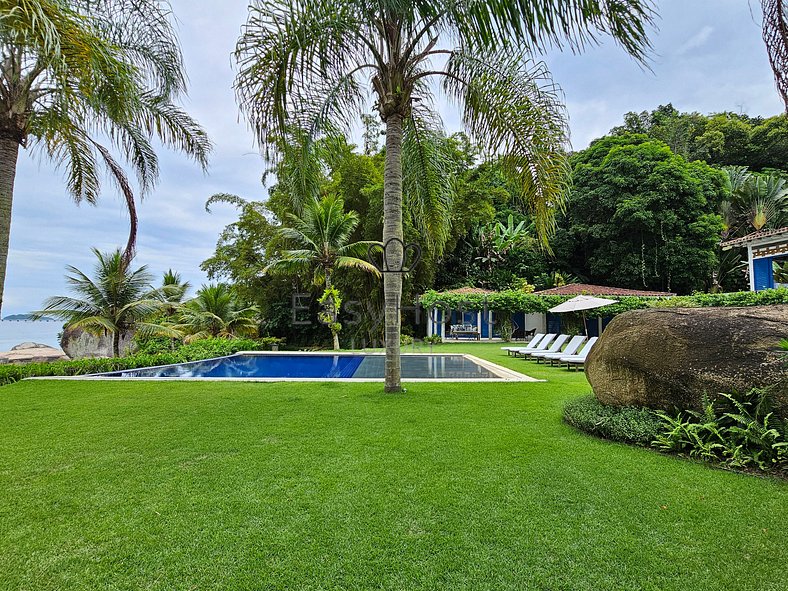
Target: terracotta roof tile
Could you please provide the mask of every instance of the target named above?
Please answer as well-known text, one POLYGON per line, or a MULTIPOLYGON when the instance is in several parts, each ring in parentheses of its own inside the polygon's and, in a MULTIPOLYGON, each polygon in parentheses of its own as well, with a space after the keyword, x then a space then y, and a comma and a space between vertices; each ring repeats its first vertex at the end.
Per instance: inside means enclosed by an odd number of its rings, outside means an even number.
POLYGON ((471 295, 485 295, 489 294, 494 293, 493 291, 481 288, 475 287, 462 287, 457 289, 446 290, 440 293, 448 294, 471 295))
POLYGON ((535 292, 535 295, 583 295, 606 296, 641 296, 666 297, 675 295, 674 293, 654 291, 636 290, 622 288, 601 286, 588 284, 576 283, 578 284, 569 284, 562 286, 535 292))
POLYGON ((723 248, 727 248, 741 244, 745 244, 759 239, 779 236, 784 234, 788 235, 788 226, 777 229, 769 230, 763 230, 749 234, 745 236, 722 242, 721 245, 723 248))

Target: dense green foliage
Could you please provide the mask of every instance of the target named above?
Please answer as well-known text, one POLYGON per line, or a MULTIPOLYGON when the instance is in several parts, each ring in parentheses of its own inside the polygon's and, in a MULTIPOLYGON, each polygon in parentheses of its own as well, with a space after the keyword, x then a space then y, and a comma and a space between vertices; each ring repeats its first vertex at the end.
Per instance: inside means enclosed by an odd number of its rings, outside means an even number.
MULTIPOLYGON (((661 107, 653 117, 663 123, 617 129, 572 157, 574 184, 551 244, 551 252, 540 247, 532 216, 517 207, 517 188, 495 160, 479 161, 480 150, 464 133, 445 138, 445 172, 454 185, 450 213, 431 222, 434 231, 439 220, 447 233, 440 249, 425 236, 420 208, 404 208, 404 238, 422 245, 422 259, 415 271, 403 277, 403 305, 436 303, 436 293, 467 285, 498 291, 485 300, 489 308, 503 312, 542 312, 567 298, 530 297, 528 292, 576 282, 675 292, 688 299, 660 301, 629 298, 593 314, 614 314, 651 305, 749 305, 785 302, 781 292, 756 296, 740 292, 748 288, 746 256, 741 249, 721 251, 718 242, 784 223, 788 210, 788 192, 783 171, 760 167, 743 156, 744 165, 720 167, 737 158, 696 161, 676 134, 685 127, 673 123, 661 107), (712 292, 707 298, 697 292, 712 292)), ((349 241, 379 241, 383 215, 383 153, 368 133, 364 154, 341 139, 314 143, 309 150, 300 143, 286 144, 288 151, 271 171, 278 178, 265 203, 219 195, 210 202, 227 201, 241 208, 239 219, 222 233, 214 256, 202 263, 211 278, 231 282, 241 298, 259 306, 263 333, 285 337, 292 343, 328 345, 328 334, 317 320, 321 291, 308 276, 264 276, 259 272, 294 247, 281 240, 282 225, 292 226, 289 216, 304 205, 299 190, 320 198, 336 195, 359 220, 349 241)), ((383 293, 380 279, 351 268, 337 271, 333 280, 345 303, 339 317, 342 346, 382 341, 383 293)), ((745 117, 697 116, 716 123, 704 131, 712 132, 724 120, 752 122, 751 141, 761 141, 761 124, 771 129, 770 141, 778 145, 782 116, 758 123, 745 117)), ((402 330, 417 337, 424 334, 426 321, 405 310, 402 330)), ((445 304, 484 303, 479 297, 439 297, 445 304)), ((693 118, 678 114, 675 121, 686 122, 693 118)))
MULTIPOLYGON (((564 403, 589 391, 583 374, 531 365, 542 383, 407 384, 406 396, 381 396, 382 384, 233 384, 219 383, 23 382, 1 390, 0 481, 9 494, 0 495, 0 587, 82 591, 109 585, 119 590, 147 588, 156 591, 194 587, 205 590, 295 589, 471 589, 483 591, 527 589, 705 591, 711 589, 780 591, 784 586, 785 539, 788 534, 788 489, 783 482, 731 473, 641 449, 587 437, 560 421, 564 403)), ((521 370, 524 361, 507 358, 495 344, 443 345, 441 351, 467 352, 521 370)))
POLYGON ((172 322, 166 325, 177 335, 183 338, 186 343, 202 339, 220 337, 230 339, 238 337, 252 337, 258 335, 258 309, 254 306, 246 305, 239 300, 232 287, 222 283, 203 285, 194 298, 179 306, 172 322))
POLYGON ((700 160, 716 166, 736 165, 744 166, 756 171, 771 169, 788 170, 788 116, 783 114, 768 118, 756 117, 730 112, 708 115, 697 113, 682 113, 669 104, 660 106, 651 112, 627 113, 624 117, 624 124, 611 130, 612 135, 645 134, 668 145, 672 151, 689 161, 700 160))
POLYGON ((723 230, 722 218, 717 214, 720 204, 727 195, 724 174, 700 162, 690 162, 671 152, 669 147, 644 135, 626 135, 601 139, 573 157, 574 173, 574 188, 567 206, 568 237, 573 243, 572 269, 582 270, 591 283, 623 287, 687 293, 707 287, 717 264, 715 249, 723 230))
POLYGON ((673 414, 640 407, 618 407, 601 404, 592 394, 569 402, 565 405, 563 415, 565 422, 587 433, 611 440, 630 443, 738 469, 749 469, 788 475, 788 422, 777 414, 769 391, 755 389, 743 394, 719 394, 713 401, 705 398, 703 411, 676 410, 673 414))
POLYGON ((714 400, 706 399, 702 412, 683 410, 674 415, 662 412, 657 413, 664 424, 659 436, 655 438, 654 446, 662 450, 708 461, 717 462, 735 468, 752 468, 764 471, 788 472, 788 422, 775 414, 772 398, 768 390, 755 389, 747 393, 739 394, 722 394, 714 400))
POLYGON ((224 356, 243 351, 265 350, 281 343, 281 339, 268 337, 261 339, 204 339, 173 348, 170 339, 147 339, 141 344, 139 352, 133 355, 111 358, 96 358, 66 361, 0 365, 0 387, 30 377, 65 376, 74 376, 172 364, 224 356))
POLYGON ((602 404, 591 394, 584 397, 571 401, 564 406, 563 415, 564 421, 584 432, 607 439, 648 447, 660 436, 663 426, 663 422, 652 410, 636 407, 613 407, 602 404))
MULTIPOLYGON (((712 293, 700 293, 688 296, 658 297, 608 296, 619 303, 590 310, 585 313, 590 317, 615 315, 626 311, 654 307, 728 307, 788 304, 788 287, 754 292, 712 293)), ((474 310, 485 308, 502 312, 517 312, 536 313, 543 312, 573 297, 556 295, 544 296, 519 290, 508 290, 484 295, 474 294, 443 293, 432 290, 424 294, 420 299, 421 304, 427 307, 474 310)))

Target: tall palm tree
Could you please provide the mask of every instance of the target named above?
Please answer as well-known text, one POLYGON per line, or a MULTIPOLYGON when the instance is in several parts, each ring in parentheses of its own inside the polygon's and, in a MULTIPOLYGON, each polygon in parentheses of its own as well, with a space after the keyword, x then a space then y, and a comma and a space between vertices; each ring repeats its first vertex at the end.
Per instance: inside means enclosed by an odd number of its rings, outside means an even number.
POLYGON ((68 191, 76 202, 95 203, 100 193, 102 169, 106 169, 123 196, 130 215, 130 235, 123 256, 127 264, 134 255, 137 221, 133 185, 111 150, 98 141, 103 138, 133 166, 142 195, 151 190, 158 178, 158 161, 151 138, 184 152, 204 167, 211 146, 203 129, 174 103, 185 91, 186 81, 181 53, 172 24, 169 4, 163 0, 0 0, 0 308, 6 271, 16 164, 20 148, 35 149, 64 170, 68 191))
POLYGON ((177 320, 170 328, 174 331, 185 336, 184 341, 189 342, 200 339, 213 337, 220 338, 235 338, 241 336, 256 336, 258 332, 257 306, 245 306, 240 302, 231 288, 224 283, 203 285, 194 298, 181 307, 177 320))
MULTIPOLYGON (((348 242, 359 221, 358 214, 354 212, 344 212, 344 199, 335 195, 328 195, 319 200, 314 200, 305 204, 300 217, 294 214, 289 214, 284 226, 277 231, 280 238, 301 247, 297 249, 285 250, 280 258, 272 262, 263 271, 267 273, 292 274, 312 273, 314 285, 324 285, 326 292, 333 287, 332 275, 337 268, 353 268, 362 270, 379 276, 378 268, 363 258, 367 256, 368 247, 379 243, 370 241, 348 242)), ((338 335, 333 331, 334 349, 339 349, 338 335)))
MULTIPOLYGON (((626 51, 641 60, 648 47, 646 28, 652 18, 651 0, 540 0, 535 2, 463 0, 336 0, 254 0, 235 53, 240 67, 236 85, 240 104, 270 158, 276 158, 276 143, 269 141, 296 125, 314 138, 352 125, 366 110, 371 95, 386 130, 383 243, 388 244, 388 268, 401 268, 403 256, 402 241, 403 184, 408 200, 449 204, 450 189, 443 160, 433 141, 442 131, 434 111, 432 79, 442 82, 442 92, 461 107, 466 128, 487 152, 498 156, 509 175, 519 182, 521 200, 535 212, 539 233, 545 240, 554 225, 553 211, 561 205, 570 177, 564 151, 567 138, 566 122, 559 94, 544 65, 529 60, 531 53, 566 44, 577 51, 603 34, 611 35, 626 51)), ((400 306, 402 274, 387 273, 384 280, 386 363, 386 391, 400 391, 400 306)))
POLYGON ((156 291, 151 287, 152 277, 145 266, 131 271, 120 250, 109 253, 103 253, 94 248, 93 252, 98 259, 93 280, 74 266, 68 266, 66 279, 76 297, 66 296, 54 296, 45 301, 43 310, 35 313, 34 317, 52 316, 65 320, 67 328, 81 329, 96 336, 112 335, 113 356, 120 356, 120 338, 129 331, 135 330, 150 334, 161 334, 164 328, 150 322, 150 318, 161 311, 161 301, 156 291))

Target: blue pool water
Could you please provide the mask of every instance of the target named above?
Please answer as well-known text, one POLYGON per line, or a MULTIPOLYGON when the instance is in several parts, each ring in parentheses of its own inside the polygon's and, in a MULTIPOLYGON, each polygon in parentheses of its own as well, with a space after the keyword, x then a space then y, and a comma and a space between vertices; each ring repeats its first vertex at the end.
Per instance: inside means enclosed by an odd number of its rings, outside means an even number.
MULTIPOLYGON (((101 377, 140 378, 185 378, 189 377, 230 378, 384 378, 384 357, 380 355, 286 354, 259 354, 255 355, 234 355, 227 357, 160 367, 146 368, 101 374, 101 377)), ((402 378, 487 379, 500 377, 488 369, 461 355, 404 355, 402 359, 402 378)))

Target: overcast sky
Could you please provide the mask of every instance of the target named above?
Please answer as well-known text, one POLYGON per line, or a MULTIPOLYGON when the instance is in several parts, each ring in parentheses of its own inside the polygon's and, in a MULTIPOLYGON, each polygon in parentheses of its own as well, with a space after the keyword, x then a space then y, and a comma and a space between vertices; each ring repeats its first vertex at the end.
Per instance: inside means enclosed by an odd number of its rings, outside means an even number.
MULTIPOLYGON (((551 53, 545 57, 554 77, 565 91, 574 149, 580 149, 621 122, 624 112, 646 110, 671 101, 679 110, 700 112, 739 111, 754 115, 773 115, 782 111, 760 36, 759 2, 751 0, 661 0, 660 21, 652 36, 655 49, 651 59, 651 72, 643 69, 610 41, 581 55, 551 53)), ((264 165, 253 145, 251 134, 239 117, 231 85, 234 73, 230 55, 246 14, 246 1, 173 0, 191 86, 185 108, 205 126, 215 146, 207 175, 179 154, 161 151, 161 180, 155 191, 141 204, 137 264, 146 264, 157 276, 170 267, 179 271, 196 286, 206 281, 198 265, 212 253, 220 230, 236 217, 233 208, 219 204, 210 215, 203 210, 206 198, 217 192, 229 192, 256 199, 266 196, 260 180, 264 165)), ((74 205, 65 192, 61 173, 23 153, 18 168, 3 316, 38 309, 47 296, 67 293, 63 277, 65 265, 72 264, 87 272, 93 268, 92 246, 106 251, 125 244, 128 223, 120 200, 109 185, 98 207, 74 205)), ((442 102, 441 113, 450 131, 461 130, 456 109, 442 102)))

